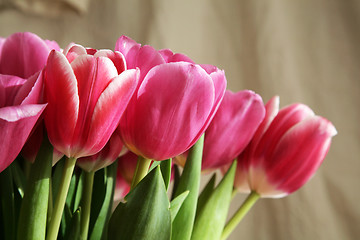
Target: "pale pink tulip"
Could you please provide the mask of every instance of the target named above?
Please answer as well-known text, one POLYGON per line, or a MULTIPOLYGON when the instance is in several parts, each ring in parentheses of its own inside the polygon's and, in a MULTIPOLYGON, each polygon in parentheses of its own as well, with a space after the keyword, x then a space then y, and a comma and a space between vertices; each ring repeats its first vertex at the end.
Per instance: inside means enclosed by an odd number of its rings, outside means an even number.
POLYGON ((238 157, 238 165, 235 185, 240 191, 244 192, 255 191, 262 197, 283 197, 297 190, 307 182, 315 173, 323 161, 329 149, 332 137, 337 133, 335 127, 326 119, 320 116, 316 116, 310 108, 302 104, 293 104, 282 109, 278 112, 278 106, 279 102, 278 97, 274 97, 266 104, 266 115, 264 120, 255 134, 254 138, 243 153, 238 157))
POLYGON ((125 70, 125 64, 124 59, 121 53, 108 50, 102 50, 86 49, 79 45, 73 45, 63 53, 53 51, 50 53, 45 70, 45 94, 48 106, 44 117, 49 139, 55 148, 67 156, 76 158, 93 155, 100 151, 105 145, 118 125, 120 119, 126 107, 136 88, 138 81, 138 70, 125 70))
POLYGON ((224 95, 226 84, 224 72, 213 66, 207 65, 202 66, 194 64, 191 59, 181 54, 174 54, 169 50, 163 50, 157 51, 149 45, 141 46, 129 38, 123 36, 117 42, 115 49, 123 53, 130 68, 140 67, 140 84, 136 93, 133 97, 120 123, 122 138, 126 146, 133 152, 146 158, 157 160, 163 160, 176 156, 190 148, 200 137, 204 133, 215 113, 224 95))
POLYGON ((265 108, 260 96, 249 90, 244 90, 236 93, 230 91, 226 91, 224 98, 214 118, 205 133, 203 156, 202 165, 202 170, 213 170, 229 164, 241 153, 251 140, 257 128, 263 119, 265 114, 265 108))

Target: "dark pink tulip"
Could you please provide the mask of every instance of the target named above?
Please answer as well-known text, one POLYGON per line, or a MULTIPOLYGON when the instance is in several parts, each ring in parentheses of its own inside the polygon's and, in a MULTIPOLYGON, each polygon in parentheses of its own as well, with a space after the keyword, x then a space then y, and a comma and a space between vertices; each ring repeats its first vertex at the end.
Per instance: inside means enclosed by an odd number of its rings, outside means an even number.
POLYGON ((79 45, 72 45, 69 49, 65 51, 65 55, 56 51, 52 51, 49 56, 45 70, 45 94, 48 105, 44 118, 48 134, 50 141, 57 150, 63 153, 68 157, 72 157, 76 158, 93 155, 100 151, 105 145, 118 125, 120 119, 126 107, 136 88, 138 81, 138 70, 125 70, 125 66, 124 59, 121 53, 108 50, 102 50, 98 51, 84 48, 79 45))
POLYGON ((4 170, 8 166, 9 166, 19 153, 25 143, 38 119, 45 108, 46 104, 38 104, 41 96, 40 94, 42 87, 42 73, 36 74, 26 80, 15 76, 5 75, 0 74, 0 134, 5 137, 0 145, 0 172, 4 170))
POLYGON ((59 50, 60 49, 57 43, 53 41, 43 40, 35 34, 28 32, 18 32, 20 33, 15 33, 5 39, 2 44, 0 42, 0 73, 4 74, 17 76, 23 78, 27 78, 31 76, 35 73, 41 70, 45 65, 49 54, 52 49, 59 50))
POLYGON ((213 170, 229 164, 241 153, 251 140, 257 128, 263 119, 265 114, 265 108, 260 96, 249 90, 245 90, 235 93, 230 91, 226 91, 224 98, 214 118, 205 133, 204 148, 203 155, 202 170, 213 170))
POLYGON ((96 171, 107 166, 111 164, 119 157, 125 154, 127 150, 125 146, 123 144, 121 140, 119 131, 115 129, 115 131, 110 138, 108 142, 102 150, 96 154, 91 156, 83 157, 78 159, 76 164, 84 170, 88 172, 95 171, 96 171))
POLYGON ((126 146, 133 152, 146 158, 157 160, 163 160, 176 156, 190 148, 200 137, 208 126, 216 111, 224 95, 226 84, 224 72, 213 66, 207 65, 202 66, 194 64, 191 59, 181 54, 174 54, 169 50, 163 50, 157 51, 149 45, 141 46, 134 41, 124 36, 118 40, 115 48, 124 54, 129 67, 140 67, 140 82, 137 92, 133 97, 120 123, 122 138, 126 146))
POLYGON ((266 115, 264 120, 257 131, 252 141, 245 150, 239 157, 235 185, 240 191, 247 192, 251 190, 255 191, 262 197, 283 197, 297 190, 302 186, 313 176, 325 157, 329 149, 332 137, 337 133, 335 127, 326 119, 320 116, 316 116, 310 108, 302 104, 293 104, 282 109, 278 113, 278 106, 279 102, 278 97, 274 97, 266 104, 266 115))

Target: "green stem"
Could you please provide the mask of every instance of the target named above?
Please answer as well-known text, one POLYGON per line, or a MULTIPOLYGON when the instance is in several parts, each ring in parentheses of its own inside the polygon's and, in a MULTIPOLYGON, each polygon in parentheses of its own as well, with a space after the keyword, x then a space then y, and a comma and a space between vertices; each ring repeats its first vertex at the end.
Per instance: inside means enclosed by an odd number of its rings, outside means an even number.
POLYGON ((149 168, 149 167, 151 163, 151 159, 148 159, 141 156, 138 157, 137 165, 134 176, 132 181, 131 188, 132 189, 147 175, 149 168))
POLYGON ((82 195, 81 206, 81 214, 80 235, 80 239, 82 239, 86 240, 88 238, 88 234, 90 218, 91 206, 92 194, 94 178, 94 173, 93 171, 89 172, 84 171, 85 179, 84 187, 82 195))
POLYGON ((229 221, 224 228, 221 239, 222 240, 228 239, 227 238, 236 227, 246 214, 260 197, 260 195, 254 191, 252 191, 244 202, 233 216, 229 221))
POLYGON ((71 158, 66 158, 61 181, 56 198, 56 201, 53 210, 53 214, 49 225, 48 232, 46 240, 56 240, 57 238, 58 233, 62 216, 68 190, 73 172, 76 161, 76 158, 70 157, 71 158))

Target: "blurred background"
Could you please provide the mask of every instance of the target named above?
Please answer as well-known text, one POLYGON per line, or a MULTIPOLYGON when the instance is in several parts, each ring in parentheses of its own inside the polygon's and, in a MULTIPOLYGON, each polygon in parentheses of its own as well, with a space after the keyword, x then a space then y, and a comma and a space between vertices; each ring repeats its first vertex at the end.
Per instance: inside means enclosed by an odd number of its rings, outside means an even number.
MULTIPOLYGON (((0 0, 0 36, 6 37, 15 32, 30 31, 45 39, 56 40, 63 49, 72 41, 89 47, 114 49, 117 38, 126 35, 143 44, 149 44, 158 49, 169 48, 176 52, 184 53, 198 63, 213 64, 225 70, 228 82, 228 89, 235 91, 250 89, 260 94, 266 103, 273 95, 279 95, 281 107, 296 102, 301 102, 310 106, 316 113, 330 119, 338 130, 338 134, 334 139, 329 153, 320 169, 312 180, 297 192, 285 198, 279 199, 261 199, 244 219, 229 239, 271 239, 314 240, 325 239, 329 240, 360 239, 360 157, 360 5, 360 1, 352 0, 311 0, 298 1, 274 0, 270 1, 238 0, 218 1, 200 0, 196 1, 150 0, 144 1, 100 0, 0 0)), ((233 213, 245 196, 238 195, 231 207, 233 213)))

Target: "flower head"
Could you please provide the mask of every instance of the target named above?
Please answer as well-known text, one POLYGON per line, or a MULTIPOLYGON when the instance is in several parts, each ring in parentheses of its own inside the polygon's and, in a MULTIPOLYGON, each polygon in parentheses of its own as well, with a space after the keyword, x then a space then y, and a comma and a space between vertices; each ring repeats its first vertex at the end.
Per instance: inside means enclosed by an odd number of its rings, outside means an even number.
POLYGON ((204 133, 215 113, 224 95, 226 84, 224 72, 211 65, 202 66, 194 64, 189 58, 181 54, 174 54, 169 50, 163 50, 157 51, 149 45, 141 46, 134 41, 126 37, 120 37, 115 48, 124 54, 129 67, 138 67, 141 72, 139 86, 130 103, 120 123, 120 129, 123 141, 128 148, 135 153, 144 157, 157 160, 163 160, 176 156, 190 148, 200 137, 204 133))
POLYGON ((255 191, 263 197, 280 197, 285 196, 297 190, 309 180, 315 173, 324 159, 329 149, 332 137, 336 135, 336 129, 327 119, 315 115, 311 109, 305 105, 301 104, 292 104, 278 111, 279 100, 278 97, 273 97, 266 105, 266 116, 248 147, 238 158, 238 165, 235 186, 241 191, 247 192, 251 190, 255 191))
POLYGON ((57 150, 63 153, 67 156, 76 158, 93 155, 100 151, 105 145, 116 128, 123 113, 128 103, 136 88, 138 80, 138 70, 126 70, 125 64, 123 56, 120 52, 113 52, 109 50, 102 50, 86 49, 79 45, 71 45, 63 54, 56 51, 52 51, 49 56, 45 70, 45 93, 48 106, 45 116, 45 123, 50 141, 57 150))

